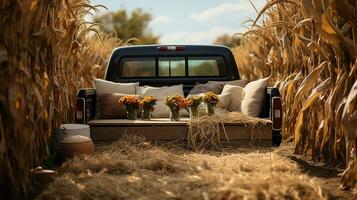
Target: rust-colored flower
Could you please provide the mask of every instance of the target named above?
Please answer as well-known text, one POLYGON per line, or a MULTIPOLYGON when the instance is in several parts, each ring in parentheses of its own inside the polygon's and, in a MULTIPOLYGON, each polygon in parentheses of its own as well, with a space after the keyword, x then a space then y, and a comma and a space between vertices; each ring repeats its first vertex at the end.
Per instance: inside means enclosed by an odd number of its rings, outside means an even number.
POLYGON ((202 101, 202 97, 198 96, 192 96, 186 100, 186 102, 187 106, 191 106, 196 107, 200 105, 202 101))
POLYGON ((154 105, 156 105, 156 104, 158 100, 158 99, 152 96, 146 96, 140 101, 140 105, 144 106, 143 107, 143 109, 149 109, 154 110, 154 105))
POLYGON ((212 92, 207 92, 202 98, 202 100, 206 103, 211 104, 215 104, 219 103, 219 96, 216 94, 212 92))
POLYGON ((189 99, 186 99, 185 101, 187 107, 188 105, 188 107, 193 105, 193 101, 189 99))
POLYGON ((134 108, 138 108, 140 103, 139 99, 135 96, 133 96, 127 95, 129 96, 124 96, 120 98, 118 102, 123 104, 127 106, 133 106, 134 108))
POLYGON ((179 95, 174 95, 176 96, 169 96, 165 98, 165 104, 171 108, 175 108, 180 109, 186 108, 187 104, 186 106, 186 101, 183 97, 179 95))

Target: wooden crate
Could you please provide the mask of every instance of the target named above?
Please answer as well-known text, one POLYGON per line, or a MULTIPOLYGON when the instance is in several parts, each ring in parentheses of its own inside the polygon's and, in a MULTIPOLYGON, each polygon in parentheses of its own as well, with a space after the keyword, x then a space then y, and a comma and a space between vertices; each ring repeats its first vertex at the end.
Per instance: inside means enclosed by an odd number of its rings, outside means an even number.
MULTIPOLYGON (((148 140, 157 141, 186 140, 189 127, 188 124, 189 120, 188 118, 184 118, 179 121, 171 121, 166 118, 155 118, 150 121, 117 119, 95 120, 87 122, 90 126, 91 138, 96 142, 107 142, 114 141, 122 137, 123 134, 129 134, 144 135, 148 140)), ((226 141, 226 138, 223 133, 223 128, 221 132, 222 136, 221 137, 223 141, 230 143, 242 143, 253 142, 270 145, 272 144, 272 124, 268 122, 266 126, 256 127, 249 127, 241 123, 224 123, 224 128, 227 134, 229 141, 226 141)))

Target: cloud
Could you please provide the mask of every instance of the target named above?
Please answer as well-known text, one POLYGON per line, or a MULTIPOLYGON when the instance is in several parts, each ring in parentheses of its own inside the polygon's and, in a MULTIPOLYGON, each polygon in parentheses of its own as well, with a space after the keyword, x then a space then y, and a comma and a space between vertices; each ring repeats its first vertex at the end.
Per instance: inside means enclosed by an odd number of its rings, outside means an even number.
POLYGON ((161 43, 170 44, 212 44, 217 37, 224 34, 233 34, 242 31, 238 29, 230 27, 214 27, 208 30, 197 32, 187 32, 183 31, 170 34, 166 34, 161 37, 160 41, 161 43))
POLYGON ((194 13, 190 15, 190 18, 197 21, 206 21, 219 18, 221 20, 222 18, 220 17, 225 16, 232 16, 232 14, 236 14, 238 16, 242 14, 244 12, 254 11, 252 7, 248 2, 249 1, 243 1, 245 2, 233 3, 225 3, 213 8, 210 8, 202 11, 198 13, 194 13))
POLYGON ((172 18, 168 16, 164 15, 160 15, 155 17, 154 18, 151 22, 153 24, 159 24, 168 23, 172 21, 172 18))

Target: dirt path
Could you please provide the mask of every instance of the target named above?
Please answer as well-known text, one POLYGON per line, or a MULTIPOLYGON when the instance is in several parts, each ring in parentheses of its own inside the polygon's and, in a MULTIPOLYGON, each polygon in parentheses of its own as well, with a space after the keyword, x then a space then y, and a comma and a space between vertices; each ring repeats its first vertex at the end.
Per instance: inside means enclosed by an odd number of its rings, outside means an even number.
POLYGON ((39 199, 52 199, 56 197, 71 199, 205 199, 315 199, 354 199, 353 195, 338 189, 339 179, 335 174, 328 173, 324 168, 310 164, 303 159, 291 154, 291 147, 283 145, 280 149, 271 148, 243 147, 232 149, 225 149, 225 151, 197 152, 188 151, 176 145, 157 146, 141 141, 121 141, 113 145, 99 147, 95 156, 78 158, 69 161, 59 168, 60 175, 55 182, 51 185, 40 195, 39 199))
POLYGON ((329 199, 349 199, 353 200, 357 199, 357 195, 354 195, 350 192, 339 188, 340 186, 341 177, 338 175, 344 171, 342 169, 338 170, 331 170, 328 166, 323 163, 319 162, 314 162, 306 157, 301 155, 292 154, 293 148, 291 144, 285 144, 278 148, 278 153, 283 156, 288 158, 296 163, 300 166, 301 172, 307 174, 311 177, 317 178, 320 182, 322 188, 325 194, 328 194, 329 199))

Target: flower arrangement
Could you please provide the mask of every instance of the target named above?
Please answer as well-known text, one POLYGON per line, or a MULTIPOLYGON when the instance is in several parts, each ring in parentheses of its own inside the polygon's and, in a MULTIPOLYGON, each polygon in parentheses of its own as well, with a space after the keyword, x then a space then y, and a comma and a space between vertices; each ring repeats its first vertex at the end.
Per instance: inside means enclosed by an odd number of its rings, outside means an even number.
POLYGON ((140 102, 140 106, 141 104, 143 108, 142 113, 142 120, 150 120, 151 118, 151 111, 153 111, 156 104, 158 100, 158 99, 152 96, 145 96, 140 102))
POLYGON ((219 103, 219 99, 218 95, 212 92, 207 92, 207 94, 206 92, 202 98, 203 101, 208 104, 213 104, 215 105, 219 103))
POLYGON ((174 95, 176 96, 169 96, 165 98, 165 105, 167 105, 170 109, 170 120, 175 121, 179 121, 180 119, 179 111, 184 108, 186 108, 186 101, 183 97, 179 95, 174 95))
POLYGON ((193 107, 197 107, 201 104, 202 100, 202 97, 200 96, 192 96, 188 98, 186 102, 186 105, 189 106, 193 107))
POLYGON ((137 116, 137 110, 139 107, 140 103, 139 99, 135 96, 133 96, 127 95, 129 96, 124 96, 120 98, 118 102, 124 104, 126 106, 127 112, 127 119, 130 120, 135 120, 137 116))
POLYGON ((193 119, 198 117, 199 115, 198 108, 202 101, 202 97, 198 96, 193 96, 191 97, 186 100, 186 104, 189 108, 190 112, 190 118, 193 119))
POLYGON ((142 107, 144 108, 148 108, 152 110, 153 112, 154 108, 154 104, 155 106, 156 104, 158 100, 158 99, 152 96, 146 96, 140 101, 140 105, 144 106, 142 107))
POLYGON ((131 96, 130 95, 122 97, 121 97, 118 102, 123 104, 127 106, 132 106, 136 108, 138 108, 140 103, 139 99, 135 96, 131 96))
POLYGON ((216 94, 212 92, 208 92, 202 97, 203 101, 207 104, 207 107, 206 111, 207 115, 213 115, 214 113, 215 107, 219 102, 219 96, 216 94))
POLYGON ((180 95, 177 95, 173 96, 169 96, 165 98, 165 104, 169 107, 171 108, 182 109, 186 107, 186 103, 185 99, 181 96, 180 95))

